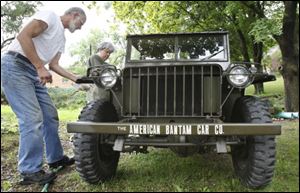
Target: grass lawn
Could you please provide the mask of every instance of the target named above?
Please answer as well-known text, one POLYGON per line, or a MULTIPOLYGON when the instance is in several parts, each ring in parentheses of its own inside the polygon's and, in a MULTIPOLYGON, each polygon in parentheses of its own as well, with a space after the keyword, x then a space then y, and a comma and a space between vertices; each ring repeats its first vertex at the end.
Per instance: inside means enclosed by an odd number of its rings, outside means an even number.
MULTIPOLYGON (((278 76, 277 78, 276 76, 276 81, 265 82, 264 84, 264 88, 265 94, 264 92, 263 96, 266 95, 266 96, 271 95, 277 95, 284 96, 284 84, 282 76, 278 76)), ((253 85, 250 85, 250 86, 246 88, 246 94, 249 95, 253 95, 255 90, 253 85)))

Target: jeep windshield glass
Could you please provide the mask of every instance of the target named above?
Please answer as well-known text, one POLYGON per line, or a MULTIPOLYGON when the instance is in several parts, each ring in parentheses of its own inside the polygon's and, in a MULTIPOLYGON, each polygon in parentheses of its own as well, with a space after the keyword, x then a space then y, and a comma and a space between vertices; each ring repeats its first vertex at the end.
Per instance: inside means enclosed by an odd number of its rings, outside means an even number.
POLYGON ((160 37, 146 37, 141 39, 135 38, 132 39, 131 54, 130 60, 134 60, 175 60, 175 38, 171 37, 166 38, 160 37))
POLYGON ((178 59, 183 60, 189 60, 194 59, 192 60, 207 61, 215 61, 226 60, 226 56, 224 42, 224 37, 221 35, 207 35, 203 36, 195 36, 189 37, 187 36, 179 37, 178 42, 178 59))
POLYGON ((166 60, 171 61, 180 60, 209 61, 227 61, 227 50, 224 42, 225 38, 223 34, 197 34, 195 35, 174 35, 165 37, 163 36, 155 36, 133 37, 131 40, 131 44, 130 61, 147 61, 160 60, 158 61, 166 60))

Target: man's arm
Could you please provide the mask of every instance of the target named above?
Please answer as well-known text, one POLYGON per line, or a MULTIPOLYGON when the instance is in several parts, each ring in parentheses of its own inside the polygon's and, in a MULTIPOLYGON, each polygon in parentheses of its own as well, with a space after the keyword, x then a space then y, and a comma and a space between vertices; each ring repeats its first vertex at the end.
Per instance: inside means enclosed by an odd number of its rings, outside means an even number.
POLYGON ((35 67, 37 70, 37 72, 41 82, 43 85, 48 82, 52 83, 52 77, 51 75, 45 67, 42 60, 39 57, 37 53, 33 43, 32 38, 36 37, 42 33, 47 29, 48 25, 44 22, 40 20, 34 20, 24 27, 24 28, 19 34, 17 37, 18 40, 26 56, 31 62, 35 67))
POLYGON ((74 82, 76 81, 78 77, 75 75, 67 71, 63 68, 60 66, 59 65, 59 60, 61 56, 61 53, 59 52, 50 63, 49 65, 49 69, 55 72, 61 76, 73 81, 74 82))

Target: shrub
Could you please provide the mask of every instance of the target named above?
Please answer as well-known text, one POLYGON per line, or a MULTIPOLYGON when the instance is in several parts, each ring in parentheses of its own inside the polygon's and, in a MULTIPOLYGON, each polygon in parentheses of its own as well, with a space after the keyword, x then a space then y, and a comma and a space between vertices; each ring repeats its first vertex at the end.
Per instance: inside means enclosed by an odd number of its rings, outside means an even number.
MULTIPOLYGON (((86 93, 82 91, 78 91, 77 89, 73 88, 48 88, 48 91, 51 98, 56 108, 68 108, 66 109, 82 108, 86 103, 86 93)), ((7 100, 1 88, 1 104, 3 105, 8 104, 7 100)))
POLYGON ((49 94, 56 108, 63 108, 72 109, 79 108, 83 107, 86 103, 86 93, 82 91, 78 91, 77 89, 73 88, 48 88, 49 94))

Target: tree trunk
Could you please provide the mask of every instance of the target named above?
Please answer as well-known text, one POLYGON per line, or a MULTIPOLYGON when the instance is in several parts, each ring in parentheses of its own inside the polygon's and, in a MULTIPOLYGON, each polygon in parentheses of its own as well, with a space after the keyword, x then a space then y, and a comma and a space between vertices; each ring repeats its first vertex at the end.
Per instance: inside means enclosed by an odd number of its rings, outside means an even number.
POLYGON ((283 65, 283 67, 281 71, 284 81, 285 99, 285 111, 290 112, 298 112, 299 110, 299 72, 296 63, 298 62, 295 60, 293 61, 284 61, 282 65, 283 65))
POLYGON ((285 8, 283 20, 283 31, 282 35, 278 36, 274 36, 278 43, 282 54, 282 65, 280 71, 282 75, 284 80, 285 100, 285 111, 290 112, 295 112, 299 111, 299 19, 296 13, 297 2, 293 1, 287 1, 283 3, 285 8))
POLYGON ((241 29, 238 29, 236 30, 238 34, 241 41, 241 50, 244 60, 244 62, 250 62, 250 58, 248 52, 246 39, 241 29))
MULTIPOLYGON (((259 73, 263 73, 263 68, 261 64, 262 59, 263 55, 263 43, 261 42, 257 43, 254 43, 253 45, 253 59, 255 63, 258 63, 258 65, 256 65, 257 71, 259 73)), ((255 85, 254 83, 255 93, 256 94, 263 94, 264 92, 264 87, 263 83, 256 83, 255 85)), ((252 41, 254 42, 254 40, 252 41)))

